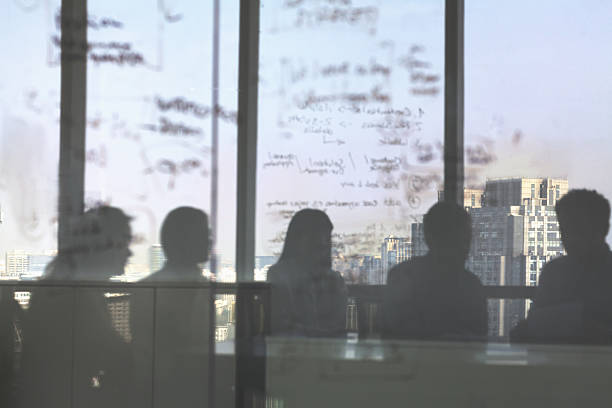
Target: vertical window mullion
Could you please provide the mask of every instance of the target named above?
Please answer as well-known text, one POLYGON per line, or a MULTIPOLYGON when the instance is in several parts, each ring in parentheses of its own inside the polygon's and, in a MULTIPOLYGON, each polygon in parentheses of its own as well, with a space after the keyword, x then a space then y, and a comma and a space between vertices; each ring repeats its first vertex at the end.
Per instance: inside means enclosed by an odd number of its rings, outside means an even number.
POLYGON ((259 36, 259 0, 241 0, 240 9, 239 79, 238 88, 238 146, 237 169, 237 195, 236 274, 238 282, 252 281, 253 277, 255 250, 255 230, 257 135, 258 94, 259 36))
POLYGON ((248 406, 257 388, 260 392, 265 376, 265 367, 258 363, 254 355, 254 345, 252 335, 251 318, 254 313, 253 295, 243 283, 254 281, 256 184, 258 91, 260 0, 240 0, 239 70, 238 89, 238 135, 237 180, 236 251, 235 263, 238 286, 236 293, 236 322, 235 355, 236 372, 235 383, 235 407, 248 406))
POLYGON ((71 218, 82 213, 84 200, 85 144, 86 120, 87 19, 87 0, 62 0, 61 13, 61 89, 60 112, 60 147, 59 172, 58 227, 58 250, 66 247, 70 235, 69 222, 71 218))
POLYGON ((445 109, 444 118, 444 196, 446 201, 456 202, 463 206, 464 162, 464 131, 463 127, 464 119, 464 0, 446 0, 445 11, 445 95, 444 105, 445 109))

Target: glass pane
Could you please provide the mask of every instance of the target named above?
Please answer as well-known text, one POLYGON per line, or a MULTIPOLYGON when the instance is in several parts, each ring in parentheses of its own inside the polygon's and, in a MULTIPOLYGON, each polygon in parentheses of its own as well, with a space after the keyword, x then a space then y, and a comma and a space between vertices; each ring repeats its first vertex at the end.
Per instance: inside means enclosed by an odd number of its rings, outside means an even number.
POLYGON ((440 1, 401 1, 297 2, 263 0, 261 17, 257 207, 256 279, 265 280, 268 269, 281 253, 289 221, 297 211, 308 207, 326 212, 334 226, 332 236, 332 266, 348 284, 385 284, 388 269, 411 256, 411 225, 436 199, 442 180, 444 32, 444 4, 440 1))
MULTIPOLYGON (((86 206, 91 207, 101 203, 119 207, 132 217, 133 253, 122 280, 134 281, 160 269, 166 259, 160 241, 160 229, 167 213, 178 206, 191 206, 202 210, 211 216, 212 132, 212 66, 213 17, 212 2, 191 2, 140 0, 135 2, 109 1, 92 1, 88 3, 90 18, 88 40, 90 48, 88 61, 86 206)), ((235 235, 235 186, 238 26, 237 2, 224 2, 222 9, 219 67, 218 134, 219 141, 218 166, 218 232, 214 238, 219 266, 217 279, 232 279, 235 235)), ((210 267, 206 264, 203 275, 210 278, 210 267)))
MULTIPOLYGON (((466 186, 466 207, 471 207, 474 232, 470 267, 486 284, 538 286, 543 265, 565 254, 554 206, 571 188, 595 189, 608 198, 612 195, 612 185, 608 182, 610 144, 608 132, 612 124, 609 111, 612 88, 609 72, 612 67, 612 55, 604 51, 612 35, 609 20, 612 16, 612 4, 599 1, 571 2, 544 1, 538 2, 520 1, 497 3, 476 0, 465 2, 465 143, 466 186), (467 198, 471 193, 484 196, 483 209, 468 203, 467 198)), ((506 306, 490 309, 489 322, 490 335, 506 340, 510 329, 529 312, 530 300, 505 300, 506 306)))
POLYGON ((60 0, 50 0, 45 2, 17 1, 4 3, 1 14, 0 45, 3 51, 3 63, 0 68, 0 276, 4 279, 33 279, 39 277, 57 249, 57 188, 58 184, 60 69, 56 43, 59 28, 53 14, 60 4, 60 0))

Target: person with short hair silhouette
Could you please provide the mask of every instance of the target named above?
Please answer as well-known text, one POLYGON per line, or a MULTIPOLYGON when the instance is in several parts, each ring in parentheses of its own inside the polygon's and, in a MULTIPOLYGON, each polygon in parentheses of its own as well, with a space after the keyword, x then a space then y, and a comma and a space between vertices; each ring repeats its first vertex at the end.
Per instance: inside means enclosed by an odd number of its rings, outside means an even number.
POLYGON ((138 366, 155 361, 153 384, 154 390, 153 405, 160 408, 180 406, 191 407, 208 406, 208 384, 210 361, 209 346, 215 327, 210 315, 214 308, 214 291, 207 287, 172 287, 171 283, 198 282, 208 282, 202 272, 203 263, 208 262, 210 245, 208 218, 205 212, 193 207, 178 207, 167 214, 161 228, 160 239, 166 260, 162 268, 141 281, 155 284, 154 292, 146 290, 133 297, 131 312, 131 321, 135 347, 135 361, 138 366))
POLYGON ((527 319, 519 323, 509 334, 512 342, 609 344, 612 340, 612 253, 605 240, 609 229, 610 207, 608 200, 594 190, 575 189, 570 191, 558 201, 555 207, 559 224, 562 241, 567 254, 552 260, 543 267, 534 299, 527 319))
MULTIPOLYGON (((20 407, 59 407, 70 406, 72 400, 75 406, 100 407, 132 407, 129 398, 131 370, 129 346, 114 327, 110 314, 108 299, 103 288, 71 287, 69 283, 64 287, 40 287, 32 291, 29 309, 23 323, 22 391, 20 395, 20 407)), ((129 244, 131 239, 130 218, 118 208, 103 206, 89 210, 74 220, 68 243, 47 267, 42 280, 53 280, 106 281, 112 276, 123 274, 125 265, 130 255, 129 244)))
POLYGON ((105 281, 112 277, 123 275, 125 266, 132 253, 129 247, 132 237, 130 224, 131 218, 118 208, 110 206, 100 206, 89 210, 73 220, 69 242, 66 248, 62 249, 46 268, 43 279, 52 280, 105 281))
POLYGON ((179 207, 168 213, 162 225, 160 237, 166 261, 162 269, 153 273, 142 281, 144 282, 183 281, 205 281, 200 265, 209 260, 209 235, 208 218, 205 212, 192 207, 179 207))
POLYGON ((468 213, 456 203, 440 202, 430 208, 424 218, 424 228, 425 240, 429 250, 425 256, 416 257, 396 265, 389 272, 383 302, 383 335, 388 338, 442 340, 485 340, 487 333, 487 303, 482 284, 479 279, 464 267, 470 249, 471 239, 471 219, 468 213))
POLYGON ((311 336, 316 337, 339 336, 345 334, 346 324, 347 290, 343 277, 337 272, 332 270, 331 257, 331 234, 333 226, 327 214, 319 210, 311 209, 304 209, 297 212, 290 221, 281 255, 277 263, 269 269, 267 279, 271 286, 271 325, 273 334, 296 336, 311 336))

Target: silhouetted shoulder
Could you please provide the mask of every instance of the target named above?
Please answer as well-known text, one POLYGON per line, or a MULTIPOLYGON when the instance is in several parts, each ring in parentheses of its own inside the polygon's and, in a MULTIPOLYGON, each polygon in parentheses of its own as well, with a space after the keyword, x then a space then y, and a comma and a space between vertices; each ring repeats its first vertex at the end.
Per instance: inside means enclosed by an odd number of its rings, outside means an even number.
POLYGON ((296 265, 291 262, 285 261, 280 261, 270 267, 267 273, 267 281, 273 283, 289 282, 291 276, 295 270, 296 265))
POLYGON ((339 285, 344 286, 345 286, 345 282, 343 277, 342 276, 339 272, 333 270, 329 270, 326 275, 327 278, 331 281, 339 285))
POLYGON ((543 279, 547 281, 552 282, 556 280, 561 279, 569 272, 571 272, 571 260, 566 256, 561 256, 550 261, 545 264, 541 272, 540 277, 540 282, 543 279))
POLYGON ((459 269, 443 268, 430 256, 416 257, 395 266, 388 274, 385 297, 383 301, 384 335, 389 338, 450 339, 460 339, 469 340, 486 336, 487 323, 486 300, 482 284, 476 276, 459 265, 459 269))
POLYGON ((463 270, 462 275, 467 284, 479 289, 480 290, 484 291, 484 287, 479 277, 475 275, 475 274, 468 270, 463 270))
POLYGON ((547 262, 542 269, 539 278, 539 282, 536 293, 535 301, 538 306, 543 306, 555 300, 555 298, 562 298, 566 296, 563 293, 563 287, 568 285, 574 289, 570 281, 572 281, 572 261, 566 255, 547 262))
MULTIPOLYGON (((418 256, 396 265, 389 271, 387 283, 390 284, 401 282, 409 281, 413 279, 427 278, 436 273, 435 268, 428 256, 418 256)), ((463 269, 455 272, 459 275, 458 277, 466 284, 475 287, 482 288, 483 286, 479 278, 475 274, 465 269, 463 269)))
POLYGON ((281 272, 280 269, 281 269, 277 264, 271 266, 268 270, 267 275, 267 280, 270 281, 274 280, 278 280, 281 272))
POLYGON ((325 276, 325 281, 328 282, 329 289, 331 293, 335 293, 335 296, 341 297, 342 302, 346 305, 348 290, 344 279, 340 273, 336 271, 330 269, 325 276))
POLYGON ((396 265, 390 270, 388 274, 387 283, 390 284, 393 282, 407 281, 422 273, 426 273, 428 266, 427 258, 424 256, 418 256, 406 261, 400 263, 396 265))

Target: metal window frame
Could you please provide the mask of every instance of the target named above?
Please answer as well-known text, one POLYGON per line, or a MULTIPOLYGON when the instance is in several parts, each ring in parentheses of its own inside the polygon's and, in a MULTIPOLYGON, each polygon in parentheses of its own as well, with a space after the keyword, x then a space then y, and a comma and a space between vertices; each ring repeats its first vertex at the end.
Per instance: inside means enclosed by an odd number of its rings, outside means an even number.
POLYGON ((58 249, 62 250, 69 245, 70 237, 70 223, 72 218, 82 213, 84 208, 85 143, 86 125, 87 37, 87 0, 62 0, 61 7, 61 59, 60 130, 59 179, 58 210, 58 249))
POLYGON ((245 285, 254 280, 255 252, 257 150, 259 59, 260 0, 240 0, 239 66, 238 73, 238 125, 236 242, 235 268, 238 285, 236 293, 235 376, 235 407, 253 406, 253 399, 263 394, 265 387, 265 360, 256 356, 256 340, 253 336, 253 331, 249 324, 249 318, 253 311, 252 294, 245 285))
POLYGON ((464 0, 446 0, 445 7, 445 66, 444 133, 444 199, 448 202, 455 202, 463 207, 464 203, 463 191, 464 185, 464 0))

